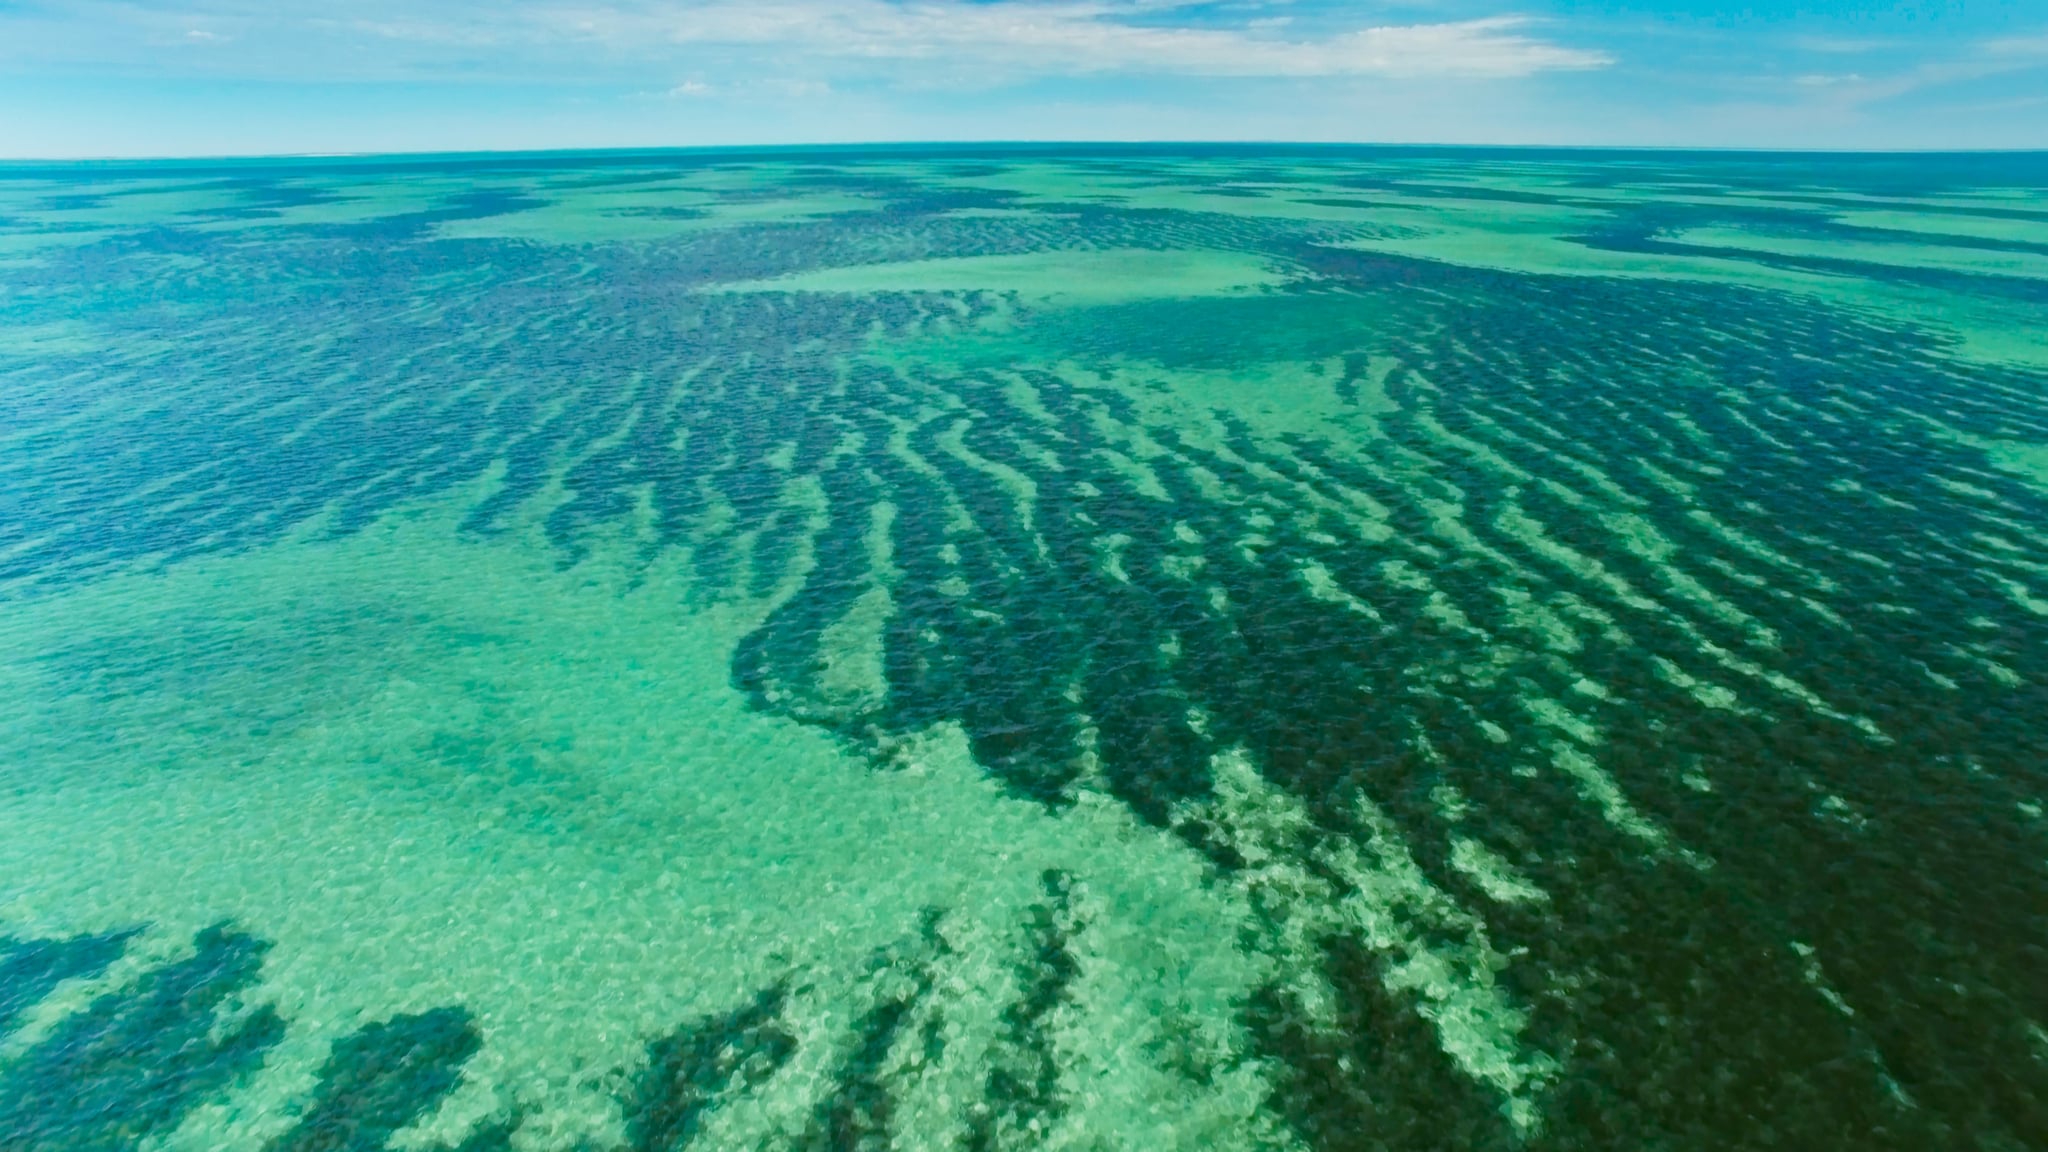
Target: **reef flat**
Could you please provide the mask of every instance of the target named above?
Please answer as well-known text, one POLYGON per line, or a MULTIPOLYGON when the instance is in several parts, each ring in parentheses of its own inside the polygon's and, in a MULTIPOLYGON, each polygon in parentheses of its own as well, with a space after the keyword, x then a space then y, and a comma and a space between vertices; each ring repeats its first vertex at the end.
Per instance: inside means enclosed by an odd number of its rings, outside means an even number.
POLYGON ((31 1150, 1153 1150, 2014 1149, 2048 1146, 2048 158, 1165 147, 751 151, 0 167, 0 1148, 31 1150))

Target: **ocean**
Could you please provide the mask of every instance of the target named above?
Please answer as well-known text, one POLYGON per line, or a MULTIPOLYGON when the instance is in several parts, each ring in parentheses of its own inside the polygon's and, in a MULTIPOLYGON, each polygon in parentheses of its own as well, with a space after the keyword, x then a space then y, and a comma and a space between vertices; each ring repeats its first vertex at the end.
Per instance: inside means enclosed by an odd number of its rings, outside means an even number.
POLYGON ((12 1150, 1105 1150, 2024 1149, 2048 1143, 2048 154, 1887 156, 1394 148, 965 146, 0 165, 0 1146, 12 1150))

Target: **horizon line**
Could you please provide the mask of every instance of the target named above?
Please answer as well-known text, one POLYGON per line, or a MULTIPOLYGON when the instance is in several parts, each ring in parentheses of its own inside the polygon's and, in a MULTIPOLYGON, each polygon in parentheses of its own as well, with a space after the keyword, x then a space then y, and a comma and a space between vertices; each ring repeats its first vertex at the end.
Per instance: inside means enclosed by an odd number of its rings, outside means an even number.
POLYGON ((284 163, 454 159, 505 160, 577 157, 627 157, 678 154, 698 155, 819 152, 1096 150, 1259 149, 1338 152, 1363 150, 1621 153, 1747 155, 1786 157, 1809 156, 1839 158, 2048 156, 2048 147, 1953 149, 1923 148, 1877 149, 1704 145, 1561 144, 1337 141, 1133 139, 1129 140, 887 140, 841 142, 573 147, 521 149, 413 149, 309 152, 176 154, 146 153, 75 156, 0 156, 0 168, 67 165, 284 163))

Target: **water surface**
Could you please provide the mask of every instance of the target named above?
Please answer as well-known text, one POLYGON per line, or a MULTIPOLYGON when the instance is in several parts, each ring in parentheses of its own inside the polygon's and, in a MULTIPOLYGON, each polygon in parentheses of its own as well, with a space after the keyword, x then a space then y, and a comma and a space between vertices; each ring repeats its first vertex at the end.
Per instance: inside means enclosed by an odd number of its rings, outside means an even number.
POLYGON ((2048 159, 1486 151, 1163 148, 669 153, 0 167, 0 1144, 10 1149, 1244 1149, 2035 1148, 2048 1134, 2048 159))

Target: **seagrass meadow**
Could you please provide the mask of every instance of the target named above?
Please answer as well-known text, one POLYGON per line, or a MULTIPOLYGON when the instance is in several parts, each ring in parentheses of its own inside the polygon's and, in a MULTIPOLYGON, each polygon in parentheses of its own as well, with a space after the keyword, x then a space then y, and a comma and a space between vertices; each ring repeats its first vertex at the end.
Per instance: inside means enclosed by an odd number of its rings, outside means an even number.
POLYGON ((442 1150, 1129 1150, 2042 1149, 2048 1132, 2048 156, 1828 156, 1484 150, 1128 147, 737 151, 0 166, 0 1146, 12 1152, 442 1150))

